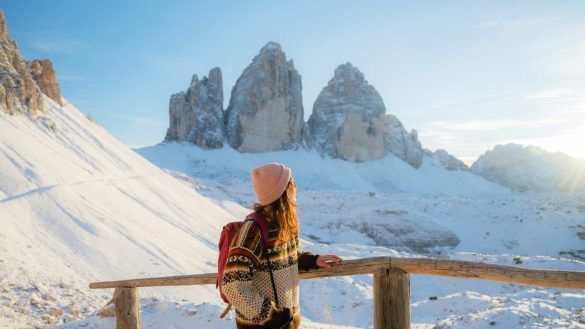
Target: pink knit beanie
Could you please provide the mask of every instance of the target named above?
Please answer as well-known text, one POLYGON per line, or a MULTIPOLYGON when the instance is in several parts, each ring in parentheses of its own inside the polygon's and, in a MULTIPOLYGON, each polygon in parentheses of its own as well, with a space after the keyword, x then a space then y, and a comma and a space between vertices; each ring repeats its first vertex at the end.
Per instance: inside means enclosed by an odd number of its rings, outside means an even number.
POLYGON ((251 173, 252 182, 257 198, 258 203, 262 205, 267 205, 277 200, 286 189, 291 176, 291 169, 280 163, 269 163, 264 165, 254 168, 251 173))

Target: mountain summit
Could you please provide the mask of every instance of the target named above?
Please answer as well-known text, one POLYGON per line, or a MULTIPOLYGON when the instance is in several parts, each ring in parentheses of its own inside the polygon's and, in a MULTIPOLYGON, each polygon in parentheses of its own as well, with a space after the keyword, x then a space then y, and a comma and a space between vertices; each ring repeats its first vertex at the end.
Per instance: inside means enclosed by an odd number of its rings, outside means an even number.
POLYGON ((186 141, 207 149, 222 148, 225 140, 237 152, 252 153, 297 149, 301 146, 315 149, 322 155, 357 162, 380 159, 391 153, 416 168, 420 167, 424 154, 415 130, 407 132, 397 117, 388 114, 381 96, 358 68, 348 62, 340 65, 335 69, 334 76, 319 94, 308 122, 304 122, 301 75, 295 69, 293 60, 287 58, 280 44, 268 41, 242 73, 232 89, 229 105, 226 110, 222 111, 221 74, 219 67, 209 71, 209 78, 205 77, 201 80, 195 74, 187 91, 172 95, 169 106, 170 124, 165 141, 186 141))
POLYGON ((288 60, 279 43, 269 42, 260 51, 247 68, 243 72, 232 89, 230 102, 225 114, 227 139, 231 147, 241 152, 260 152, 293 149, 298 148, 301 141, 304 124, 302 98, 302 90, 301 77, 295 68, 292 60, 288 60))
POLYGON ((10 114, 23 114, 27 113, 35 116, 43 112, 43 93, 51 98, 60 105, 61 103, 61 96, 55 73, 49 60, 34 60, 27 63, 20 54, 16 41, 10 39, 7 28, 4 13, 0 10, 0 111, 10 114))

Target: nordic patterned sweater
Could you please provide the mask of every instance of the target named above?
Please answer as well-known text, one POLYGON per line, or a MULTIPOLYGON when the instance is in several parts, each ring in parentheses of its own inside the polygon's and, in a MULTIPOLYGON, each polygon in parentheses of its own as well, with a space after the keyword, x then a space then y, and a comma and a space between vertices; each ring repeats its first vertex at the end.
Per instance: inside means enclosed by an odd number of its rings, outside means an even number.
MULTIPOLYGON (((274 295, 266 259, 261 242, 260 230, 257 224, 247 219, 232 241, 222 280, 222 290, 228 299, 236 309, 236 324, 238 329, 267 328, 283 314, 274 307, 274 295)), ((277 241, 278 233, 278 228, 268 227, 269 240, 267 248, 271 263, 280 306, 290 309, 293 316, 293 322, 290 328, 298 328, 300 321, 299 286, 298 270, 318 269, 316 262, 318 255, 300 251, 298 236, 283 242, 277 241)))

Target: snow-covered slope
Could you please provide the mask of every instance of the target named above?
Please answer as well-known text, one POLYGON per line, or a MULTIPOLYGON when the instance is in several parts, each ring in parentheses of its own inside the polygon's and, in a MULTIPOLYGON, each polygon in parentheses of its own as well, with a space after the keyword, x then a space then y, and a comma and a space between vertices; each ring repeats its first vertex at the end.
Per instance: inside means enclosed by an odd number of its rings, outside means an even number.
MULTIPOLYGON (((111 298, 112 290, 87 290, 88 281, 215 271, 216 241, 222 224, 241 217, 254 199, 249 179, 249 169, 262 162, 279 161, 292 165, 299 188, 302 248, 319 253, 335 253, 346 259, 386 255, 403 256, 432 255, 442 257, 549 268, 584 269, 578 233, 583 230, 583 198, 514 192, 466 172, 449 171, 429 160, 416 170, 394 156, 362 164, 321 158, 318 154, 301 150, 258 154, 241 154, 228 148, 207 152, 191 145, 170 143, 138 151, 167 170, 161 170, 122 144, 68 103, 62 108, 45 97, 46 112, 40 119, 0 115, 0 318, 0 328, 24 328, 74 319, 62 328, 114 328, 114 319, 92 315, 111 298), (395 239, 382 239, 374 233, 378 229, 387 229, 395 239)), ((413 328, 578 327, 585 316, 583 292, 535 289, 481 281, 414 276, 412 283, 413 328)), ((363 328, 372 326, 372 283, 369 275, 303 281, 301 285, 303 328, 363 328)), ((155 328, 233 328, 233 311, 225 321, 217 318, 223 307, 213 286, 141 289, 143 326, 155 328)))
POLYGON ((295 178, 303 188, 315 190, 336 190, 378 192, 406 192, 427 195, 470 196, 489 195, 508 193, 507 189, 468 172, 447 170, 433 159, 426 158, 421 167, 417 169, 391 154, 382 159, 358 163, 320 156, 317 152, 304 150, 255 153, 240 153, 228 147, 216 150, 205 150, 188 143, 176 143, 170 142, 136 150, 143 156, 161 167, 180 171, 194 177, 216 177, 229 181, 230 185, 243 183, 249 186, 249 170, 255 166, 267 162, 280 162, 285 163, 292 168, 295 178))
MULTIPOLYGON (((53 295, 74 294, 68 302, 80 302, 89 291, 84 289, 90 281, 124 278, 211 272, 215 267, 217 237, 223 224, 233 220, 233 216, 183 183, 152 164, 113 138, 101 127, 88 119, 70 103, 62 107, 45 97, 46 111, 41 118, 35 119, 24 116, 10 116, 0 113, 0 272, 0 280, 9 294, 14 292, 13 311, 0 316, 0 327, 23 327, 19 321, 34 321, 30 317, 39 319, 43 312, 49 312, 52 306, 46 306, 46 310, 30 308, 29 300, 24 301, 29 318, 19 309, 19 291, 27 290, 34 284, 45 284, 53 295), (82 288, 81 292, 73 293, 67 289, 58 287, 61 282, 64 286, 82 288)), ((204 302, 218 297, 213 287, 197 289, 156 289, 156 296, 168 296, 176 300, 197 294, 204 302)), ((77 306, 82 315, 90 314, 96 309, 89 307, 85 313, 77 306)), ((106 303, 97 301, 90 305, 98 308, 106 303)), ((106 299, 110 297, 110 291, 99 291, 106 299)), ((146 288, 142 293, 148 295, 146 288)))
MULTIPOLYGON (((303 150, 255 154, 240 154, 228 148, 208 152, 190 144, 168 143, 138 150, 143 156, 190 182, 196 190, 221 205, 231 200, 246 207, 255 201, 249 179, 249 169, 262 162, 281 161, 291 166, 297 182, 301 232, 304 248, 319 253, 334 253, 346 259, 383 255, 402 256, 429 256, 541 268, 584 270, 585 264, 582 250, 585 219, 585 202, 582 195, 566 195, 550 193, 513 192, 467 172, 447 170, 434 160, 426 158, 422 167, 416 170, 394 157, 363 163, 352 163, 320 157, 316 154, 303 150)), ((581 328, 585 315, 585 296, 584 292, 532 288, 485 281, 421 276, 413 276, 411 289, 413 328, 513 328, 522 327, 581 328)), ((368 275, 302 281, 301 288, 303 320, 306 328, 367 328, 372 326, 372 280, 368 275)), ((164 306, 160 316, 147 315, 149 324, 183 323, 182 310, 192 308, 191 304, 182 304, 175 308, 164 306)), ((87 324, 97 324, 93 318, 87 324)))

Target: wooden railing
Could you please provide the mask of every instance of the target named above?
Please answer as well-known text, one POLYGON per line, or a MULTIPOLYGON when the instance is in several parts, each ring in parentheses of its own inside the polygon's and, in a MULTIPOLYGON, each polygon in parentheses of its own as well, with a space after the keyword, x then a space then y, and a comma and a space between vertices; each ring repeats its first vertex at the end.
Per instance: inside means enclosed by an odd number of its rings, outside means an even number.
MULTIPOLYGON (((565 271, 533 269, 465 261, 417 258, 375 257, 355 260, 344 260, 342 264, 329 268, 324 268, 298 273, 301 279, 367 274, 373 274, 374 304, 374 329, 401 329, 410 328, 410 274, 436 275, 463 278, 471 278, 550 288, 573 289, 585 290, 585 271, 565 271)), ((214 273, 138 279, 90 283, 89 287, 93 289, 115 288, 113 300, 115 304, 117 329, 136 329, 141 327, 139 304, 138 287, 168 286, 199 285, 215 284, 218 276, 214 273)))

